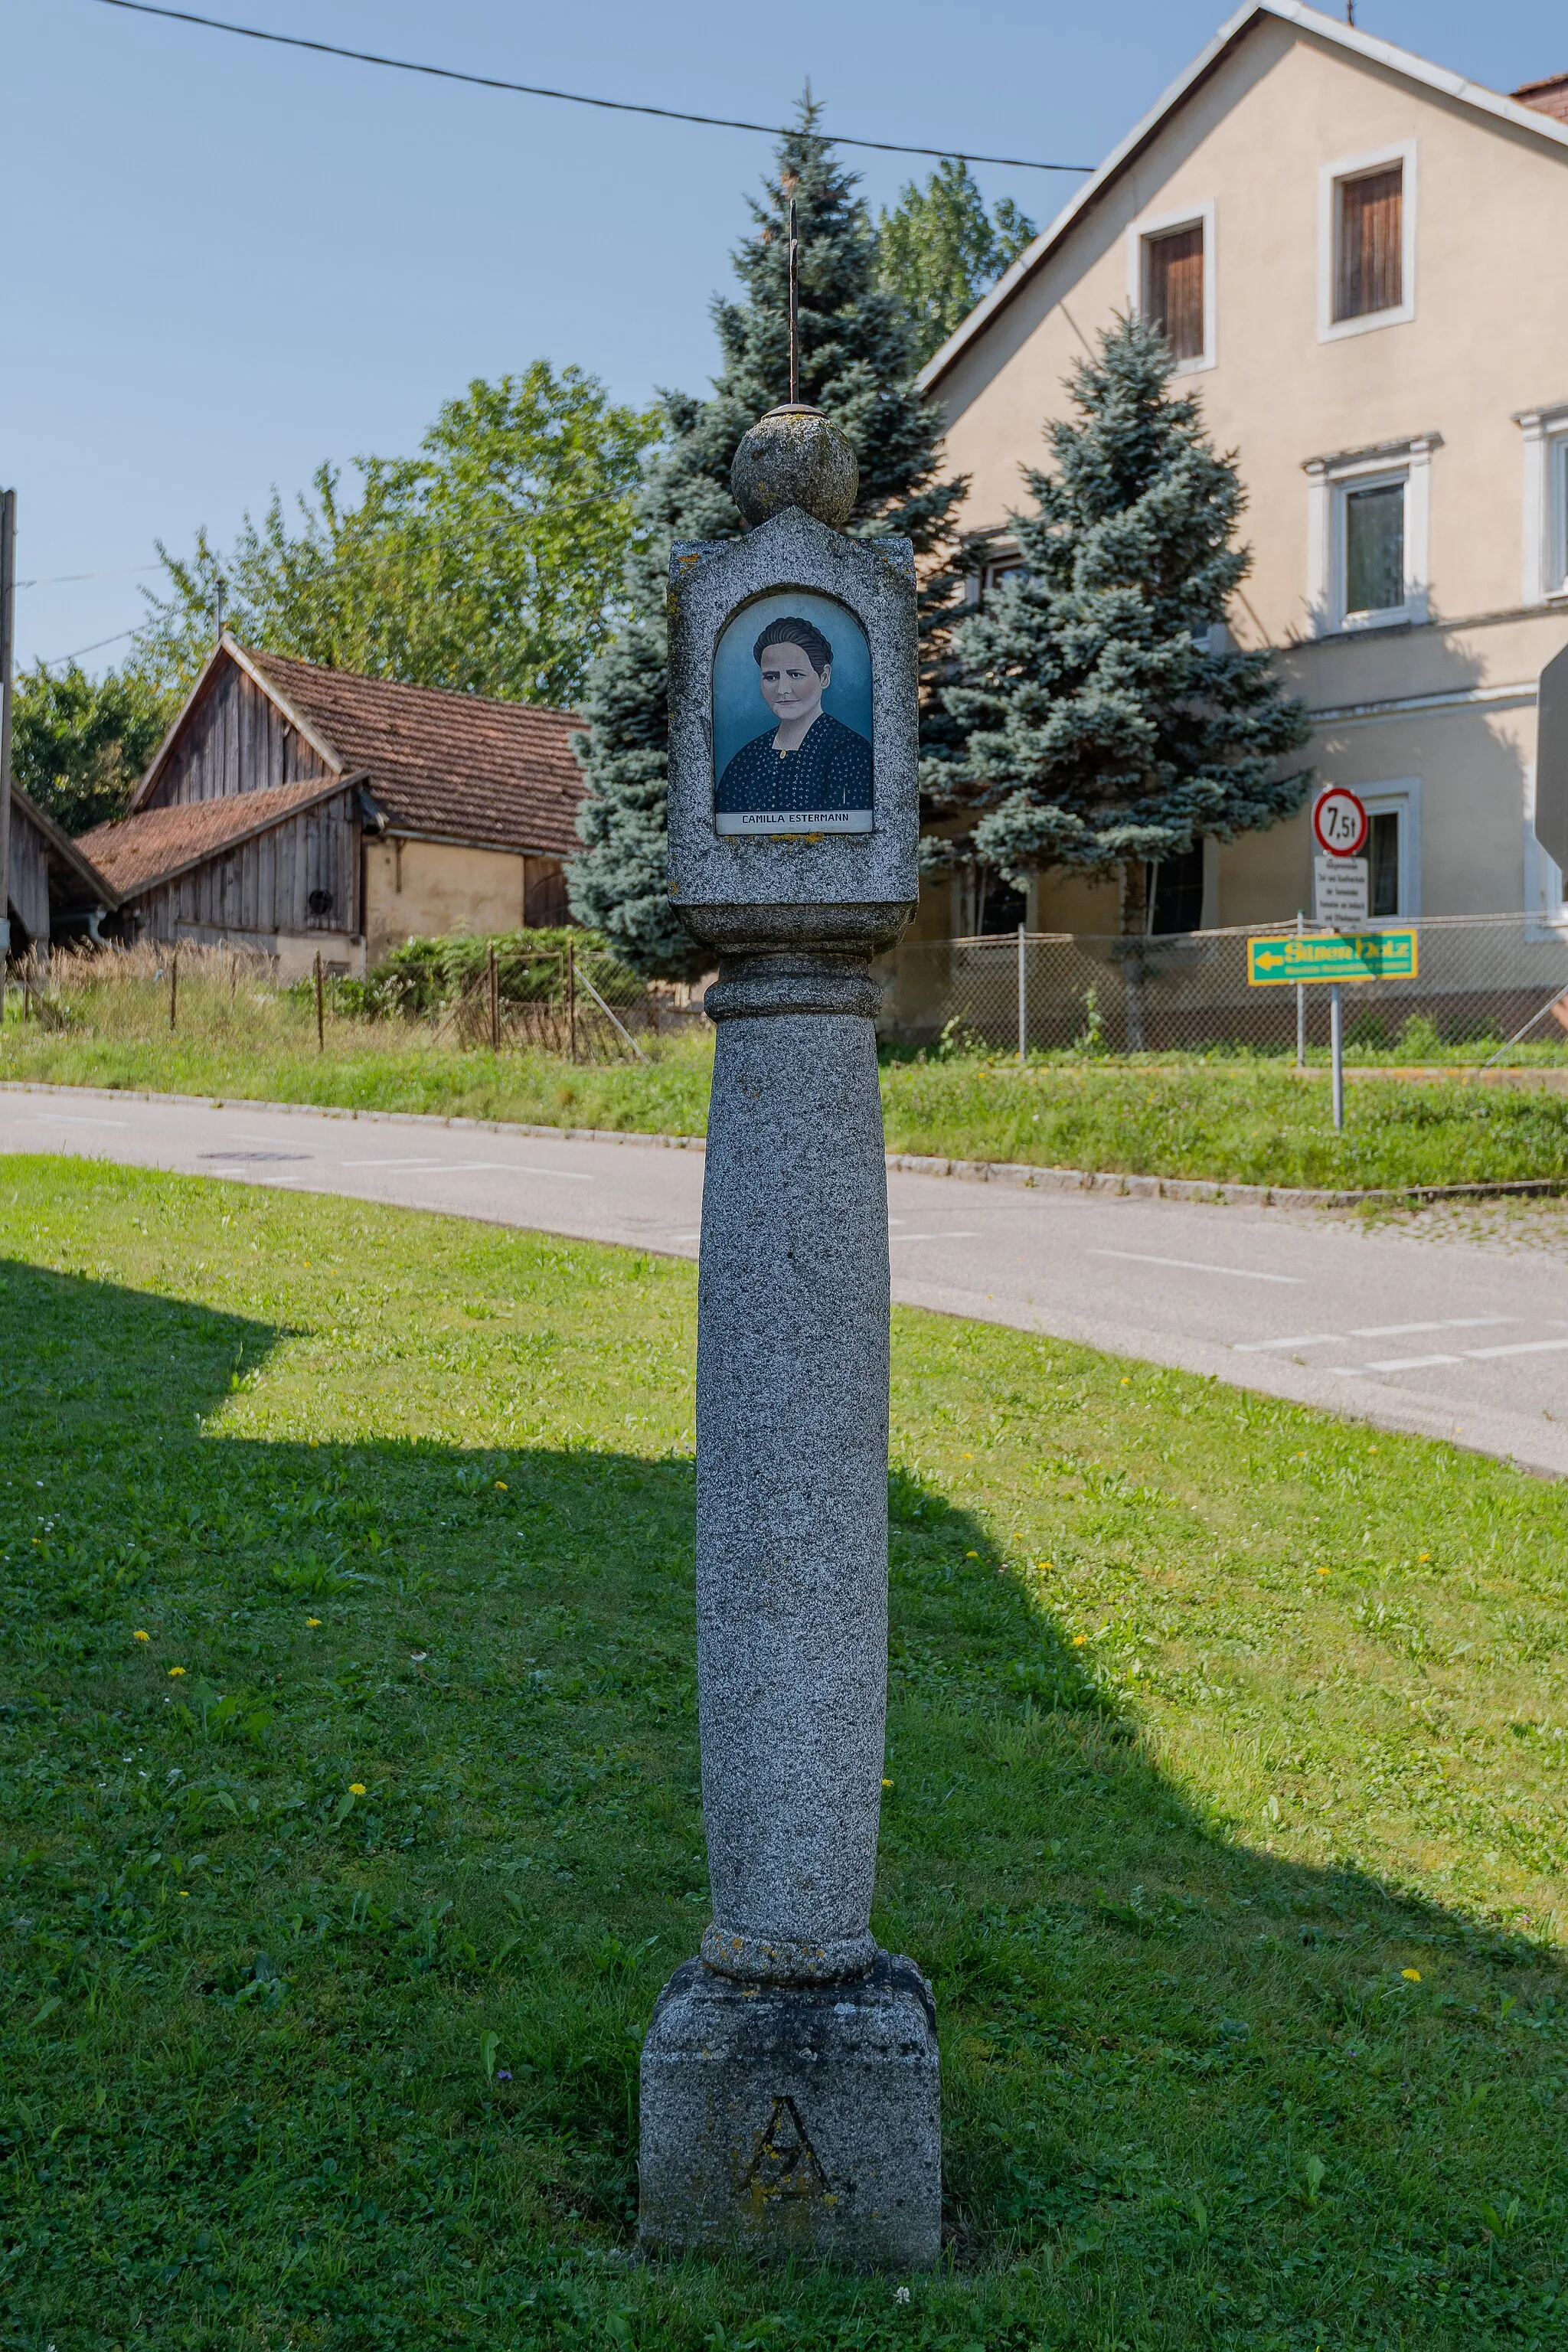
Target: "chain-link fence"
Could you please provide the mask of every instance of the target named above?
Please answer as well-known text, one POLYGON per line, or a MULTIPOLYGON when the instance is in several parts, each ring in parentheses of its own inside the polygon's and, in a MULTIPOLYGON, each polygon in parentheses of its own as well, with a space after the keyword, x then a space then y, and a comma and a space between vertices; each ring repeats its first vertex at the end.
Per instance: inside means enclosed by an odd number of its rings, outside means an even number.
MULTIPOLYGON (((1247 940, 1295 930, 1290 924, 1142 938, 1016 933, 905 945, 886 960, 883 1029, 892 1038, 927 1045, 942 1040, 1013 1051, 1321 1053, 1329 1047, 1330 991, 1321 984, 1248 986, 1247 940)), ((1483 1061, 1526 1032, 1515 1051, 1529 1058, 1568 1047, 1568 934, 1534 918, 1517 915, 1438 918, 1387 927, 1418 932, 1416 976, 1356 982, 1344 989, 1347 1047, 1403 1059, 1483 1061)))

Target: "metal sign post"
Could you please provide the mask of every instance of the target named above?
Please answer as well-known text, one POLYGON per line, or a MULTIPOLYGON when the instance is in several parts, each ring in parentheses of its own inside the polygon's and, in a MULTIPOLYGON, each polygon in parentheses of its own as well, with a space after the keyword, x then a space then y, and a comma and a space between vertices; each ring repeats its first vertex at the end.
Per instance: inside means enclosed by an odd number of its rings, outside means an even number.
MULTIPOLYGON (((1364 804, 1355 793, 1343 786, 1331 786, 1320 796, 1312 810, 1312 829, 1321 852, 1314 859, 1314 909, 1318 922, 1334 927, 1364 927, 1370 912, 1370 859, 1363 855, 1370 836, 1370 818, 1364 804)), ((1344 972, 1324 969, 1321 975, 1331 986, 1331 1041, 1332 1120, 1336 1132, 1344 1125, 1342 986, 1344 972)), ((1299 1034, 1302 994, 1298 986, 1299 1034)))
POLYGON ((1328 984, 1331 990, 1331 1031, 1333 1122, 1336 1131, 1343 1128, 1343 1074, 1342 985, 1384 979, 1418 976, 1418 933, 1413 928, 1376 932, 1304 934, 1300 931, 1250 938, 1247 941, 1247 983, 1249 987, 1296 986, 1300 1024, 1301 991, 1309 984, 1328 984))

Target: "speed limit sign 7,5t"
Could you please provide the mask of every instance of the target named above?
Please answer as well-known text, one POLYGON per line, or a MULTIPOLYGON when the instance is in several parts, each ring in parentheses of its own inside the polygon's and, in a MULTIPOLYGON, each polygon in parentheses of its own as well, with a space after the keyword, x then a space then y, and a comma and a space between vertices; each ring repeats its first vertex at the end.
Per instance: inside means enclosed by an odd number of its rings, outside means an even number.
POLYGON ((1312 826, 1321 849, 1336 857, 1356 856, 1364 847, 1370 829, 1367 810, 1355 793, 1346 788, 1335 786, 1324 792, 1318 799, 1312 811, 1312 826))

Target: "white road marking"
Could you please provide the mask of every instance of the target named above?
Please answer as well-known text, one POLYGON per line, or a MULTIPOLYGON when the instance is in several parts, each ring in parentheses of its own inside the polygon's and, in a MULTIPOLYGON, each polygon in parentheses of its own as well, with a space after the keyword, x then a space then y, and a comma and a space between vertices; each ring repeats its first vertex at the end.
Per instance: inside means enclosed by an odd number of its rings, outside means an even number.
POLYGON ((1215 1264, 1110 1248, 1092 1248, 1086 1254, 1095 1255, 1279 1284, 1303 1287, 1307 1278, 1233 1267, 1215 1264))
POLYGON ((31 1123, 57 1124, 60 1123, 119 1129, 128 1129, 132 1123, 127 1120, 59 1112, 28 1115, 31 1123))
POLYGON ((1339 1345, 1343 1343, 1343 1334, 1310 1334, 1304 1337, 1233 1343, 1233 1352, 1251 1352, 1279 1349, 1292 1349, 1322 1345, 1339 1345))
POLYGON ((889 1235, 890 1241, 928 1241, 937 1239, 972 1238, 979 1236, 975 1229, 955 1229, 952 1231, 935 1232, 900 1232, 889 1235))
MULTIPOLYGON (((1423 1321, 1391 1326, 1354 1328, 1347 1334, 1321 1334, 1294 1339, 1232 1343, 1234 1352, 1254 1352, 1278 1349, 1292 1349, 1310 1346, 1344 1344, 1348 1338, 1404 1336, 1442 1331, 1495 1328, 1516 1322, 1522 1318, 1509 1317, 1476 1317, 1423 1321)), ((1380 1369, 1403 1369, 1418 1362, 1451 1362, 1462 1360, 1457 1355, 1406 1360, 1406 1363, 1376 1367, 1380 1369)), ((1509 1352, 1501 1350, 1466 1350, 1466 1354, 1509 1352)))
POLYGON ((1431 1331, 1499 1327, 1521 1319, 1510 1317, 1475 1317, 1419 1322, 1381 1327, 1352 1327, 1349 1337, 1377 1337, 1411 1335, 1431 1331))
POLYGON ((1459 1354, 1433 1354, 1406 1359, 1384 1360, 1372 1360, 1364 1369, 1378 1372, 1392 1372, 1411 1369, 1456 1364, 1465 1360, 1459 1354))
POLYGON ((1485 1360, 1501 1357, 1568 1349, 1568 1338, 1512 1344, 1465 1351, 1471 1360, 1485 1360))
POLYGON ((670 1237, 677 1242, 700 1241, 700 1231, 675 1234, 670 1237))

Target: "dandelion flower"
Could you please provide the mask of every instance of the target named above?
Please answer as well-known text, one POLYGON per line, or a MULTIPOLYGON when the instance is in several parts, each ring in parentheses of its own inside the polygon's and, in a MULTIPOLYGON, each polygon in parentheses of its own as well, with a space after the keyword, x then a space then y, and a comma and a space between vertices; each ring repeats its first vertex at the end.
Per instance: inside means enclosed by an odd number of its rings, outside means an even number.
POLYGON ((1420 1560, 1425 1561, 1429 1560, 1431 1556, 1429 1551, 1422 1551, 1419 1556, 1420 1560))
POLYGON ((149 1642, 150 1634, 144 1630, 137 1629, 133 1634, 133 1639, 139 1642, 149 1642))
POLYGON ((881 1786, 885 1789, 890 1789, 893 1785, 892 1780, 884 1777, 881 1781, 881 1786))
POLYGON ((973 1549, 966 1551, 965 1558, 972 1559, 978 1559, 979 1555, 977 1551, 973 1549))
POLYGON ((189 1890, 180 1890, 180 1899, 189 1899, 189 1890))
POLYGON ((179 1677, 184 1675, 186 1670, 182 1666, 174 1666, 168 1670, 171 1677, 179 1677))
POLYGON ((1073 1646, 1081 1646, 1086 1644, 1089 1637, 1084 1633, 1074 1636, 1073 1646))
POLYGON ((306 1623, 308 1628, 319 1628, 323 1622, 316 1616, 307 1617, 306 1623))
POLYGON ((1407 1968, 1401 1971, 1404 1980, 1418 1984, 1421 1980, 1420 1971, 1413 1968, 1407 1968))
POLYGON ((362 1782, 356 1781, 350 1784, 350 1793, 357 1798, 366 1794, 366 1785, 362 1782))
POLYGON ((1129 1377, 1123 1376, 1121 1381, 1120 1385, 1131 1385, 1129 1377))
POLYGON ((495 1486, 496 1491, 505 1492, 509 1491, 506 1482, 500 1481, 496 1481, 495 1486))

